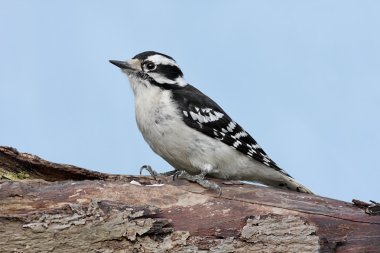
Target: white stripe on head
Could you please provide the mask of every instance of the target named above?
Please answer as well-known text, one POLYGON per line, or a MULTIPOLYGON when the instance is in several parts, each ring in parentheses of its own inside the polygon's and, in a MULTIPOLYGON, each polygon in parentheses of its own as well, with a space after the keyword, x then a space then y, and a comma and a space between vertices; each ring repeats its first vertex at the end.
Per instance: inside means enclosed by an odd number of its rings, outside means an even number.
POLYGON ((146 60, 155 63, 156 65, 161 64, 166 65, 170 65, 174 66, 179 67, 175 61, 171 59, 161 55, 157 54, 148 56, 146 60))

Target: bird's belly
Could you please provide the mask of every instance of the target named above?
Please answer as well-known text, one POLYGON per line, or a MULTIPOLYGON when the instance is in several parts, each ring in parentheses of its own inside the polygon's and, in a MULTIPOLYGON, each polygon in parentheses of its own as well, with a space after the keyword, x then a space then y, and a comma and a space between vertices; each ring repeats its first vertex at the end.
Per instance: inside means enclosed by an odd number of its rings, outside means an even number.
POLYGON ((149 145, 152 149, 152 150, 163 158, 174 167, 179 170, 192 170, 190 164, 189 157, 192 152, 191 149, 191 145, 188 145, 188 139, 186 136, 185 130, 178 127, 177 121, 173 121, 169 115, 164 116, 160 114, 160 117, 154 117, 149 120, 144 120, 137 118, 137 123, 140 130, 145 140, 149 145))
POLYGON ((241 160, 235 160, 240 154, 231 155, 237 151, 219 141, 202 134, 191 128, 185 125, 182 126, 177 124, 177 121, 172 121, 169 116, 166 120, 154 120, 148 123, 151 127, 146 127, 138 119, 138 124, 144 138, 153 150, 170 164, 177 170, 184 170, 192 174, 198 174, 203 170, 208 170, 209 174, 215 177, 226 179, 238 179, 245 174, 244 171, 248 172, 247 163, 241 162, 251 159, 243 155, 241 160))

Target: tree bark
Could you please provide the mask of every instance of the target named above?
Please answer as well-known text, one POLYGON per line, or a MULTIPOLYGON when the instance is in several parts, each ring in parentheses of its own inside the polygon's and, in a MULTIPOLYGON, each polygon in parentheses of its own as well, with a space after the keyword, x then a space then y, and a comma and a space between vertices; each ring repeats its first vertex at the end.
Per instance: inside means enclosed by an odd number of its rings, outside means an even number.
POLYGON ((380 216, 366 214, 365 209, 350 203, 318 196, 279 190, 271 188, 247 184, 237 184, 215 180, 222 188, 222 195, 183 180, 173 180, 169 177, 159 177, 157 181, 150 177, 142 176, 114 175, 96 172, 74 166, 48 162, 36 156, 19 152, 10 147, 0 147, 0 252, 380 252, 380 216))

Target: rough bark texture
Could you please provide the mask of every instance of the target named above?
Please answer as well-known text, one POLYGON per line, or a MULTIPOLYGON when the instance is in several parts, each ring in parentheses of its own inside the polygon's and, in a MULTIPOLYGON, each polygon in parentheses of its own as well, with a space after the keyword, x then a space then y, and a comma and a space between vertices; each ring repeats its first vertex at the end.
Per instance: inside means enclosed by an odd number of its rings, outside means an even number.
POLYGON ((349 203, 322 197, 267 188, 253 185, 225 184, 221 181, 217 181, 222 187, 223 192, 220 198, 216 192, 206 190, 195 184, 180 180, 173 181, 168 177, 160 177, 158 182, 149 177, 112 175, 85 170, 74 166, 51 163, 33 155, 20 153, 11 148, 0 147, 0 252, 380 252, 380 216, 368 215, 365 210, 349 203))

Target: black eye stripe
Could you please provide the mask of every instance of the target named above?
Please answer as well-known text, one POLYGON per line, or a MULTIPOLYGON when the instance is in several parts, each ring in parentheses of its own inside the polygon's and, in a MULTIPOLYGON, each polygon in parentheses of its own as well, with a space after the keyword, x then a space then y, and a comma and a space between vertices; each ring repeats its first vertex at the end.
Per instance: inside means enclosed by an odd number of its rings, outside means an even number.
POLYGON ((173 80, 174 80, 179 77, 182 77, 183 75, 182 71, 176 66, 170 65, 165 65, 159 64, 156 69, 155 72, 162 74, 167 78, 173 80))

